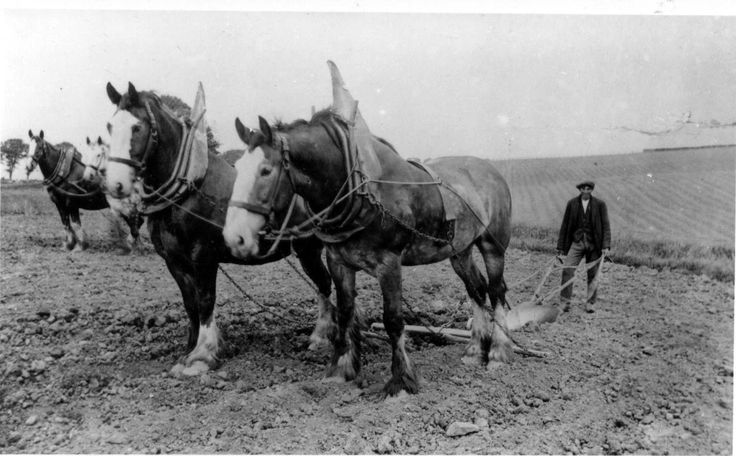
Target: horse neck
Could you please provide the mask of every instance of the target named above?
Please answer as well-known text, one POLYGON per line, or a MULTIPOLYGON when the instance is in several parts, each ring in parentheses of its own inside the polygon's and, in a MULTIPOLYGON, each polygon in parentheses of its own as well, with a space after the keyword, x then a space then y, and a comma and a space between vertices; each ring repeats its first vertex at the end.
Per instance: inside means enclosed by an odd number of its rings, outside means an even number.
POLYGON ((58 164, 62 157, 61 155, 61 151, 57 149, 47 142, 45 142, 44 146, 46 150, 42 157, 38 161, 38 165, 44 177, 50 176, 55 170, 58 164))
POLYGON ((348 176, 345 166, 345 160, 343 153, 327 134, 324 128, 313 128, 311 135, 300 142, 298 136, 291 144, 291 160, 297 171, 294 181, 295 192, 301 195, 313 210, 318 211, 328 207, 337 197, 348 176))
POLYGON ((150 153, 144 176, 144 184, 151 187, 156 188, 165 183, 170 177, 174 169, 182 140, 182 128, 181 124, 167 114, 162 113, 155 113, 159 136, 157 145, 150 153))

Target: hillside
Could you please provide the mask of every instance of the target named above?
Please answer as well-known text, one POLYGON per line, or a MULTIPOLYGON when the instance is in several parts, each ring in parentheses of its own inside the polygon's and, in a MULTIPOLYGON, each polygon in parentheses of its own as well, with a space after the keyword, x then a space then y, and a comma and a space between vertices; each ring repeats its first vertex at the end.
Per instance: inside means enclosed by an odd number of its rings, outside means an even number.
POLYGON ((510 185, 513 199, 513 220, 516 225, 538 226, 558 230, 566 202, 578 193, 574 185, 587 177, 597 182, 594 194, 607 202, 614 238, 626 235, 644 240, 674 240, 703 245, 734 246, 736 147, 723 148, 679 150, 663 152, 597 156, 494 161, 510 185))

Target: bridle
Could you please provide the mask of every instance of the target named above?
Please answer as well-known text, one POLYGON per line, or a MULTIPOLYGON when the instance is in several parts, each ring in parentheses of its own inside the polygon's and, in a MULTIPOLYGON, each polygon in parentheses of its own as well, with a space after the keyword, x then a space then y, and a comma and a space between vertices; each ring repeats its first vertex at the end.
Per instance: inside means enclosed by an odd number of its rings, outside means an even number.
MULTIPOLYGON (((241 208, 263 216, 268 219, 276 213, 274 208, 283 175, 286 174, 294 191, 295 188, 289 172, 290 162, 288 155, 290 151, 287 139, 280 135, 273 135, 271 147, 281 152, 281 158, 275 183, 272 187, 265 203, 254 201, 250 197, 248 201, 230 199, 227 206, 241 208)), ((292 197, 292 202, 294 201, 294 197, 292 197)))
MULTIPOLYGON (((287 138, 278 132, 273 132, 270 146, 275 150, 279 151, 281 156, 280 161, 279 174, 266 202, 230 200, 229 206, 241 208, 264 216, 269 220, 273 219, 274 213, 274 206, 280 182, 282 178, 281 173, 285 174, 289 180, 294 193, 289 209, 280 229, 274 232, 270 223, 261 234, 276 239, 274 247, 283 236, 289 236, 295 238, 310 236, 323 230, 336 228, 340 230, 347 230, 346 233, 353 233, 365 227, 361 225, 350 227, 361 211, 363 198, 355 198, 358 191, 366 181, 358 173, 355 159, 351 154, 347 136, 336 137, 334 128, 322 123, 333 141, 342 152, 345 158, 346 172, 347 177, 331 202, 326 208, 316 213, 310 209, 306 201, 304 205, 308 216, 306 220, 294 227, 286 228, 291 218, 297 197, 296 188, 291 171, 291 150, 287 138), (335 207, 347 199, 346 203, 339 213, 333 214, 335 207)), ((274 251, 273 246, 269 252, 274 251)))
POLYGON ((141 160, 128 159, 124 158, 109 156, 106 161, 121 163, 131 167, 136 170, 137 175, 140 175, 145 169, 148 158, 153 150, 158 146, 159 140, 159 135, 158 126, 148 101, 144 101, 144 106, 148 116, 148 121, 150 128, 147 143, 141 160))
POLYGON ((31 163, 35 165, 26 169, 29 173, 39 164, 39 160, 45 156, 49 148, 60 153, 56 164, 52 172, 48 177, 44 176, 43 185, 53 188, 56 192, 68 197, 75 198, 87 198, 95 195, 101 192, 101 188, 97 185, 93 190, 89 191, 79 186, 79 181, 74 182, 68 180, 69 175, 71 168, 66 169, 62 175, 62 168, 64 168, 65 154, 73 154, 69 166, 71 167, 75 161, 85 167, 86 165, 77 159, 76 155, 78 152, 58 150, 43 139, 39 138, 34 138, 41 150, 40 154, 34 154, 31 158, 31 163), (70 186, 80 192, 70 192, 62 187, 63 184, 70 186))
POLYGON ((274 241, 270 249, 263 257, 268 257, 274 252, 284 237, 288 235, 292 239, 310 236, 314 231, 305 231, 298 228, 286 229, 291 219, 299 197, 296 193, 290 170, 290 161, 289 156, 290 150, 287 139, 281 135, 275 134, 272 139, 271 147, 281 152, 280 164, 274 185, 271 188, 269 194, 264 203, 257 201, 252 201, 252 197, 247 201, 230 199, 227 206, 239 208, 264 216, 267 221, 265 228, 260 234, 274 241), (292 197, 285 217, 279 229, 274 233, 273 227, 275 223, 275 203, 284 173, 289 180, 292 191, 292 197))
MULTIPOLYGON (((156 188, 149 186, 143 182, 141 187, 140 194, 144 207, 141 212, 148 215, 161 211, 173 205, 190 191, 197 188, 197 182, 204 178, 206 168, 198 170, 203 174, 193 176, 188 174, 192 163, 192 148, 198 126, 203 122, 205 110, 200 111, 195 119, 182 119, 162 104, 160 108, 181 126, 181 137, 180 146, 171 173, 166 181, 156 188)), ((135 170, 135 179, 141 182, 150 156, 159 146, 160 140, 159 127, 148 100, 144 100, 143 104, 148 116, 149 134, 141 160, 116 157, 108 157, 108 161, 120 163, 128 166, 135 170)))
POLYGON ((33 171, 38 164, 40 159, 46 155, 48 143, 45 140, 35 137, 33 139, 36 143, 40 142, 39 146, 41 150, 40 154, 33 153, 35 154, 31 158, 31 166, 26 167, 29 173, 33 171))
MULTIPOLYGON (((97 154, 96 164, 87 164, 86 166, 94 171, 97 176, 101 175, 100 174, 100 168, 102 168, 102 164, 105 159, 105 156, 110 154, 109 153, 107 154, 101 149, 99 154, 97 154)), ((106 146, 100 145, 98 146, 102 148, 106 146)))

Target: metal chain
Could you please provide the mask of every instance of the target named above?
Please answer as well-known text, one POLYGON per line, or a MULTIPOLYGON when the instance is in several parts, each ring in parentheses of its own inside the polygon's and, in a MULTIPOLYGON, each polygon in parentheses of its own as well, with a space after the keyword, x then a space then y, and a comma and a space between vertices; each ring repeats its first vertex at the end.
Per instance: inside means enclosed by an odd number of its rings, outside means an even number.
POLYGON ((278 314, 259 302, 244 290, 226 271, 221 264, 218 264, 218 268, 241 293, 249 300, 255 304, 259 307, 264 311, 282 320, 285 320, 291 323, 296 324, 300 324, 300 322, 287 316, 278 314))

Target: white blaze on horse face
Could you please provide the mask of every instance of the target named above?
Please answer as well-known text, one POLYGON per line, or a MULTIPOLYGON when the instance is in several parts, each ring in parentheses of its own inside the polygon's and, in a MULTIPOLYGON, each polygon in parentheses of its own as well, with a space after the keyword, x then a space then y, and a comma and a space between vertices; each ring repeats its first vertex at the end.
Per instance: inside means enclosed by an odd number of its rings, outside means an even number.
POLYGON ((37 144, 34 138, 30 138, 29 147, 28 152, 29 150, 29 159, 28 163, 26 167, 27 170, 30 170, 36 166, 36 163, 33 162, 32 157, 35 155, 37 144))
MULTIPOLYGON (((224 237, 234 256, 245 259, 258 253, 258 234, 265 224, 267 219, 262 215, 254 213, 242 208, 230 206, 227 211, 225 226, 223 230, 224 237)), ((231 200, 244 202, 248 201, 257 179, 259 166, 265 159, 265 155, 260 147, 246 153, 235 163, 237 173, 232 192, 231 200)))
MULTIPOLYGON (((109 157, 113 157, 130 160, 131 158, 131 148, 132 130, 133 126, 139 123, 139 120, 129 112, 124 110, 119 110, 113 116, 110 122, 111 129, 109 157)), ((129 196, 132 190, 136 170, 127 164, 118 162, 113 162, 108 160, 105 166, 106 172, 106 188, 113 197, 120 198, 129 196)))
POLYGON ((99 149, 95 142, 91 144, 86 144, 81 148, 80 152, 82 156, 82 161, 85 165, 85 169, 82 178, 85 181, 89 182, 95 177, 97 173, 89 166, 99 164, 99 149))

